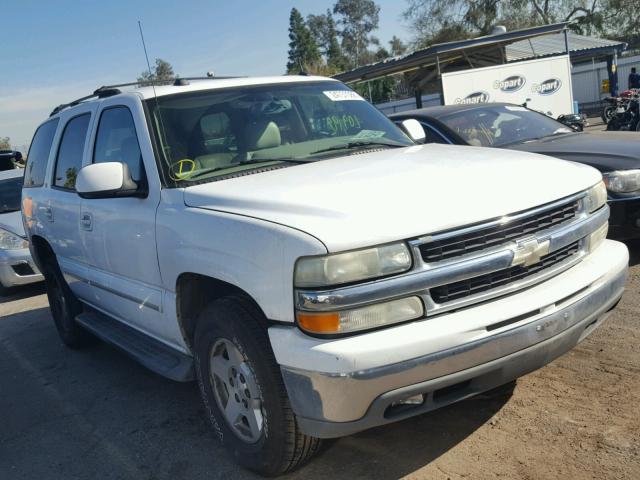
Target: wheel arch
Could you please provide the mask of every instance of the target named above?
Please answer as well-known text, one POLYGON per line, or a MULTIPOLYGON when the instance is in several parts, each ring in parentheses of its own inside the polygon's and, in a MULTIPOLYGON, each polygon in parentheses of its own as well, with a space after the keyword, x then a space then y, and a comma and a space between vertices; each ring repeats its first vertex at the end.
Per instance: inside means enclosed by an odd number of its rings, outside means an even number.
MULTIPOLYGON (((176 312, 179 326, 186 344, 189 348, 193 348, 193 339, 196 328, 199 313, 211 302, 223 297, 233 296, 241 298, 252 303, 262 314, 263 318, 267 319, 263 310, 253 297, 247 292, 236 285, 210 276, 189 272, 184 272, 178 276, 176 283, 176 312)), ((264 327, 269 326, 266 320, 264 327)))
POLYGON ((44 237, 38 235, 34 235, 30 237, 31 249, 31 253, 34 261, 39 270, 42 272, 44 271, 44 264, 46 260, 56 256, 53 249, 49 243, 44 237))

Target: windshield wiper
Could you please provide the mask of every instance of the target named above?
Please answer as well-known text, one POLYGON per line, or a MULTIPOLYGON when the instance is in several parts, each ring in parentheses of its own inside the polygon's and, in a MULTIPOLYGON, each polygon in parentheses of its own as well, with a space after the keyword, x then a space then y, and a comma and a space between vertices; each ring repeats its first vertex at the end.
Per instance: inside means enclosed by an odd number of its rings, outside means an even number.
POLYGON ((295 164, 312 162, 316 160, 306 159, 300 159, 293 157, 280 157, 282 158, 265 159, 267 158, 259 159, 253 159, 222 167, 218 167, 200 170, 199 172, 184 180, 189 180, 203 176, 214 172, 221 171, 233 168, 240 166, 265 163, 270 162, 276 162, 295 163, 295 164))
POLYGON ((402 147, 406 147, 411 146, 396 142, 380 141, 353 141, 347 143, 339 144, 326 148, 315 151, 309 154, 312 155, 328 152, 340 150, 344 150, 369 147, 384 146, 396 148, 402 147))

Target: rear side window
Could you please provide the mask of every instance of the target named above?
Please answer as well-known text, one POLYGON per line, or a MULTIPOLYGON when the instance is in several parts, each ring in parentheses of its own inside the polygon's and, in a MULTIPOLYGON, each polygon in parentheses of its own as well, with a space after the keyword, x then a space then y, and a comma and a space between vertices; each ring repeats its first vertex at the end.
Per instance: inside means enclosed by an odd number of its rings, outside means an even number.
POLYGON ((49 155, 53 140, 59 120, 60 119, 56 118, 40 126, 34 136, 28 154, 24 177, 24 187, 39 187, 44 184, 45 174, 49 155))
POLYGON ((100 118, 94 151, 94 163, 113 162, 120 162, 128 165, 133 180, 139 182, 145 178, 144 169, 142 163, 142 158, 132 115, 128 107, 113 107, 103 111, 100 118))
POLYGON ((54 186, 65 189, 74 190, 76 178, 78 172, 82 166, 82 159, 85 141, 91 114, 87 113, 73 118, 67 124, 64 130, 58 151, 54 181, 54 186))

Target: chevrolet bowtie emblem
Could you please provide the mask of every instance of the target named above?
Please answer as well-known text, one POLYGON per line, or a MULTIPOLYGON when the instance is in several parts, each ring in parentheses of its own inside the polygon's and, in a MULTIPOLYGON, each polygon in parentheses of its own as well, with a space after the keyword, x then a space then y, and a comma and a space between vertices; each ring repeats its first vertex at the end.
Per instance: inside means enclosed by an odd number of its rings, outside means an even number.
POLYGON ((514 250, 514 256, 511 265, 514 266, 520 265, 525 266, 530 266, 539 262, 541 258, 549 253, 550 241, 548 240, 541 242, 534 238, 527 239, 516 242, 517 246, 514 250))

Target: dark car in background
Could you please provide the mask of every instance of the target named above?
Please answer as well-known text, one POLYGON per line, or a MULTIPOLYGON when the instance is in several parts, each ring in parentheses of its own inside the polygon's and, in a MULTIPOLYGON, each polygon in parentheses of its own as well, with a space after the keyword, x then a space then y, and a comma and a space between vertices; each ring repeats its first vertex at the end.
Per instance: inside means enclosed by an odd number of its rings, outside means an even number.
POLYGON ((8 150, 0 150, 0 171, 9 170, 17 168, 20 168, 24 166, 22 153, 18 151, 8 150))
POLYGON ((602 172, 607 186, 609 202, 611 209, 610 236, 621 239, 640 237, 640 134, 633 132, 579 132, 545 115, 521 106, 502 103, 484 103, 486 104, 438 106, 392 114, 390 118, 396 123, 412 118, 420 122, 426 134, 425 143, 437 143, 502 148, 538 153, 593 166, 602 172))

